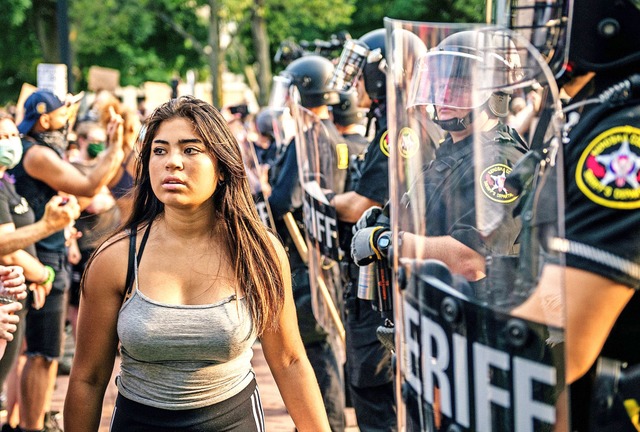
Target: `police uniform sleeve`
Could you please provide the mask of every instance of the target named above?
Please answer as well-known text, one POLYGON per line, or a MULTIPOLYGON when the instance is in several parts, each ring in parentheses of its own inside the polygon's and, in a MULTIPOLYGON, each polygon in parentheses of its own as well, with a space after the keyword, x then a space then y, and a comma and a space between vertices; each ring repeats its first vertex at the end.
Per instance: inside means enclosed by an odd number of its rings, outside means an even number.
POLYGON ((269 203, 273 216, 278 219, 282 218, 286 213, 292 210, 292 197, 295 189, 299 181, 296 151, 294 142, 291 142, 287 147, 281 159, 277 176, 272 185, 272 193, 269 199, 269 203))
POLYGON ((379 132, 374 138, 369 145, 367 151, 361 177, 355 191, 358 194, 380 203, 384 203, 388 200, 389 194, 388 161, 388 150, 386 144, 386 129, 379 132))
POLYGON ((463 180, 460 184, 460 200, 455 205, 459 208, 460 216, 451 229, 451 236, 484 256, 493 255, 506 255, 515 253, 521 226, 520 220, 514 216, 514 209, 518 203, 519 196, 512 193, 505 186, 505 181, 518 159, 523 156, 523 149, 511 142, 507 142, 494 145, 485 146, 486 152, 483 156, 483 163, 480 170, 467 169, 463 180))
POLYGON ((565 151, 567 160, 566 169, 565 239, 552 240, 552 248, 565 253, 568 266, 589 271, 636 289, 640 287, 640 105, 630 108, 626 108, 590 127, 590 132, 576 142, 570 141, 565 151))

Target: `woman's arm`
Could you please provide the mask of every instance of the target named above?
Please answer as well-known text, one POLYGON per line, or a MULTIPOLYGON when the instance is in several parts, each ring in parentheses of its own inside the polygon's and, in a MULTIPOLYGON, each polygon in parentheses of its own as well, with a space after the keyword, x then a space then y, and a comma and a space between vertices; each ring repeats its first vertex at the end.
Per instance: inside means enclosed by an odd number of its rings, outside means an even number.
POLYGON ((18 250, 23 249, 52 234, 61 230, 80 216, 80 210, 75 196, 64 197, 57 195, 50 199, 45 208, 45 212, 42 218, 34 223, 17 229, 13 223, 7 223, 0 225, 0 232, 2 236, 0 243, 0 255, 4 256, 18 250), (62 204, 64 199, 67 204, 62 204))
POLYGON ((75 355, 64 407, 64 429, 68 432, 83 432, 98 431, 105 391, 112 374, 118 341, 117 332, 118 313, 122 303, 127 267, 128 245, 126 239, 104 246, 86 270, 84 288, 81 294, 75 355))
POLYGON ((279 325, 277 331, 265 332, 261 339, 264 355, 281 394, 287 409, 293 420, 298 431, 303 432, 308 431, 312 432, 331 431, 325 409, 315 375, 306 354, 299 332, 291 283, 291 278, 288 260, 281 244, 273 237, 274 244, 279 256, 284 278, 285 288, 285 302, 278 321, 279 325))

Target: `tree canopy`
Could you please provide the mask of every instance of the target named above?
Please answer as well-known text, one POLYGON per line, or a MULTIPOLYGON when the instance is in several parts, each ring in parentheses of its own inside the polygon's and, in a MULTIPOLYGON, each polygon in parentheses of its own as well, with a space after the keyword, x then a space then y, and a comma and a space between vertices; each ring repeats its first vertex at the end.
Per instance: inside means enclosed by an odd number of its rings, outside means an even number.
MULTIPOLYGON (((282 40, 327 40, 336 33, 344 31, 357 38, 368 31, 382 27, 384 16, 421 21, 457 22, 481 22, 484 18, 484 0, 395 0, 383 2, 376 0, 141 0, 134 1, 123 0, 74 0, 69 2, 68 16, 75 91, 85 89, 88 69, 94 65, 118 69, 121 75, 120 85, 138 85, 145 81, 169 82, 175 76, 184 77, 188 69, 197 71, 200 80, 210 79, 212 72, 207 55, 211 52, 209 11, 215 6, 224 38, 221 62, 234 73, 245 73, 248 67, 255 69, 260 60, 256 53, 256 35, 251 33, 257 16, 264 19, 270 56, 272 60, 282 40)), ((55 36, 39 39, 38 34, 55 31, 56 0, 13 0, 6 3, 0 22, 4 29, 0 49, 0 105, 16 101, 22 82, 36 83, 36 64, 46 61, 55 62, 56 45, 46 46, 45 40, 57 40, 55 36)), ((273 63, 270 68, 276 70, 281 66, 273 63)))

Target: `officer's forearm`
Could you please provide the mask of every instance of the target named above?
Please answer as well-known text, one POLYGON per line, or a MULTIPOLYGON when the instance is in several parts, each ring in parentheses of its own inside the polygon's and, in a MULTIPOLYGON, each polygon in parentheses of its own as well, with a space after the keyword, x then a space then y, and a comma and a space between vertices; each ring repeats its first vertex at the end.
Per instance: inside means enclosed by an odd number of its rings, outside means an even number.
POLYGON ((344 222, 351 223, 355 223, 366 210, 373 206, 381 206, 381 203, 376 202, 353 191, 352 191, 341 194, 335 195, 331 201, 331 203, 335 208, 339 219, 344 222))
POLYGON ((469 281, 476 281, 485 277, 485 261, 484 257, 472 249, 449 236, 443 236, 429 237, 416 235, 405 231, 402 235, 401 255, 406 257, 410 257, 418 259, 435 259, 441 261, 447 265, 452 273, 462 275, 469 281))

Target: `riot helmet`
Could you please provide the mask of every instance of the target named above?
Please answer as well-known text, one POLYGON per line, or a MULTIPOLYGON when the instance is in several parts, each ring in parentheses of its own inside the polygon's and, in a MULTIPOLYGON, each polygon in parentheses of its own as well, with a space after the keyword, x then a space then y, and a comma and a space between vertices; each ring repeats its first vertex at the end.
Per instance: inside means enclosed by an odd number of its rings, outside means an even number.
POLYGON ((640 2, 636 0, 605 1, 599 0, 552 0, 541 2, 534 0, 512 0, 507 11, 497 11, 497 19, 505 21, 511 29, 521 34, 527 39, 542 53, 556 77, 561 83, 575 75, 591 71, 598 73, 629 73, 623 69, 640 63, 640 2))
POLYGON ((333 120, 337 125, 346 126, 353 124, 360 124, 364 118, 364 112, 358 108, 358 94, 354 89, 347 92, 340 92, 339 95, 340 100, 338 104, 332 106, 333 120))
POLYGON ((281 112, 275 109, 267 107, 259 111, 256 115, 255 120, 256 129, 260 134, 274 138, 274 129, 273 124, 275 119, 276 121, 281 112))
POLYGON ((492 29, 484 31, 468 30, 455 33, 447 37, 435 48, 418 59, 414 68, 408 102, 408 106, 425 105, 471 110, 464 118, 455 118, 444 121, 438 120, 436 115, 435 121, 443 130, 458 131, 466 129, 473 120, 475 110, 488 109, 493 116, 505 118, 509 112, 509 100, 515 84, 519 82, 522 75, 522 70, 518 53, 512 40, 502 31, 492 29))
POLYGON ((328 86, 335 68, 330 60, 318 55, 308 55, 295 60, 288 65, 281 75, 286 78, 290 79, 291 85, 295 85, 300 94, 301 100, 301 105, 306 108, 312 108, 324 105, 333 105, 339 102, 338 92, 328 86))
POLYGON ((342 91, 347 91, 354 87, 359 77, 363 77, 366 91, 370 99, 377 101, 384 100, 386 96, 386 75, 384 70, 386 66, 384 59, 385 53, 385 29, 377 29, 367 33, 357 40, 350 40, 346 41, 337 67, 331 83, 332 88, 342 91))

